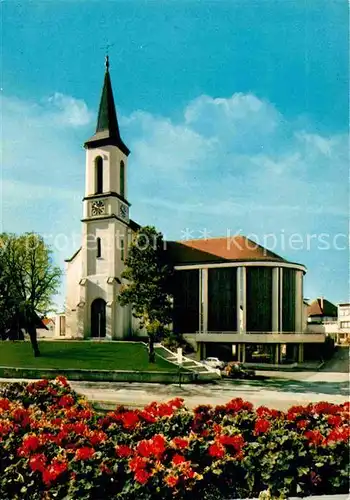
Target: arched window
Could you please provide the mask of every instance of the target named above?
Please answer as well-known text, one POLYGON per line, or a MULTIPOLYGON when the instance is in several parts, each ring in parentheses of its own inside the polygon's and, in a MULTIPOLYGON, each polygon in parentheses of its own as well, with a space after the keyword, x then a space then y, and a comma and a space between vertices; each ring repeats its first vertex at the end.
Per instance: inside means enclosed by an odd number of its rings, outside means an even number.
POLYGON ((123 236, 120 240, 121 261, 124 261, 125 259, 125 252, 124 239, 123 236))
POLYGON ((99 155, 95 160, 95 186, 96 188, 94 193, 99 194, 103 192, 103 161, 102 159, 99 155))
POLYGON ((100 258, 101 256, 101 238, 98 237, 96 240, 96 258, 100 258))
POLYGON ((120 164, 120 195, 123 197, 125 197, 125 166, 123 161, 121 161, 120 164))

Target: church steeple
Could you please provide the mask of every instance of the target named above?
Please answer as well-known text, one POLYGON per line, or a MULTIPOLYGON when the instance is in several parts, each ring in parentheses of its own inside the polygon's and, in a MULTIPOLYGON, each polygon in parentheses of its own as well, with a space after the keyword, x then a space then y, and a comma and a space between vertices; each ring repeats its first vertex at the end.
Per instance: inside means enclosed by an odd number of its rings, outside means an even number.
POLYGON ((115 106, 109 69, 109 58, 106 56, 104 81, 99 108, 96 130, 95 134, 83 145, 88 149, 98 147, 105 145, 112 145, 116 146, 127 156, 129 155, 130 151, 121 139, 115 106))

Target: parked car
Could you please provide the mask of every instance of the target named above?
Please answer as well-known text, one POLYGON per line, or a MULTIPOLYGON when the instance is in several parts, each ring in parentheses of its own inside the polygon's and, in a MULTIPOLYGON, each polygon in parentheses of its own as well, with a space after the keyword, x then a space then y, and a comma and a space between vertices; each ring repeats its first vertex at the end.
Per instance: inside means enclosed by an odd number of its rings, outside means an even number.
POLYGON ((243 363, 235 362, 231 362, 226 365, 225 370, 225 375, 230 378, 247 379, 251 379, 256 378, 256 373, 254 370, 245 368, 242 364, 243 363))
POLYGON ((225 363, 217 358, 218 357, 209 357, 204 360, 201 362, 213 368, 220 369, 220 370, 224 369, 225 365, 225 363))

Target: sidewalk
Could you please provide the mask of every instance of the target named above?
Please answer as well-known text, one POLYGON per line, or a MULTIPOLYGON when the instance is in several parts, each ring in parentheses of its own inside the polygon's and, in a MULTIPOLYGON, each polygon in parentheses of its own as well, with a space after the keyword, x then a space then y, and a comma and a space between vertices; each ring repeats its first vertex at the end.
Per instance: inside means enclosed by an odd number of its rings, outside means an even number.
MULTIPOLYGON (((300 404, 305 405, 311 402, 326 401, 333 403, 342 403, 348 400, 346 396, 338 394, 327 394, 320 392, 286 392, 282 390, 270 390, 262 386, 255 386, 244 383, 195 385, 189 384, 180 387, 174 384, 170 385, 159 384, 117 383, 77 382, 72 381, 71 386, 79 393, 83 395, 90 401, 109 408, 118 405, 123 405, 133 407, 142 407, 154 401, 165 402, 176 397, 180 397, 184 399, 186 406, 192 408, 203 404, 220 405, 225 404, 231 399, 239 397, 252 403, 256 406, 264 405, 281 410, 287 410, 290 406, 300 404)), ((0 383, 9 382, 9 379, 0 379, 0 383)), ((12 381, 22 381, 12 379, 12 381)))

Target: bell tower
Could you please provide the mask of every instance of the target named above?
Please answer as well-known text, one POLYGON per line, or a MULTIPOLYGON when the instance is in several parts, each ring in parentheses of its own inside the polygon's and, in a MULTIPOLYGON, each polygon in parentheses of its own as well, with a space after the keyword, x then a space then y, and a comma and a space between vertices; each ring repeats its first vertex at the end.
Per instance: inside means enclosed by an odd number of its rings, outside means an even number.
POLYGON ((128 332, 130 311, 117 303, 117 297, 121 283, 121 275, 126 257, 129 228, 129 203, 127 199, 127 164, 130 151, 121 138, 113 94, 109 66, 109 60, 107 55, 105 66, 105 72, 95 134, 84 143, 86 154, 85 195, 83 199, 83 228, 81 256, 80 302, 78 323, 81 336, 85 338, 123 338, 128 332))

